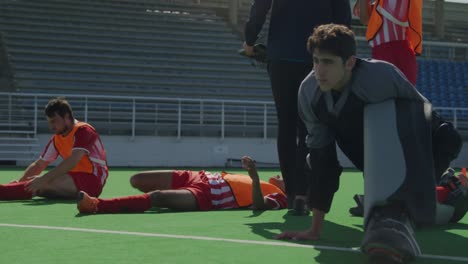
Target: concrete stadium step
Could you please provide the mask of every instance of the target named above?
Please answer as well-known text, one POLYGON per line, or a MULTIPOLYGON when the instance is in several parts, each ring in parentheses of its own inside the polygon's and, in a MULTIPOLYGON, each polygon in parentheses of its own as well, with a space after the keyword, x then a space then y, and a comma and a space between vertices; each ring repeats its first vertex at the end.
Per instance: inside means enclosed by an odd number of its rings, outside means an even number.
POLYGON ((150 78, 152 79, 161 77, 165 78, 194 79, 205 78, 208 80, 215 80, 222 79, 227 81, 232 80, 238 80, 244 82, 268 82, 268 75, 259 75, 258 72, 250 72, 246 69, 242 71, 238 70, 232 70, 220 68, 216 68, 212 66, 205 67, 198 65, 194 65, 190 67, 164 65, 148 67, 126 66, 118 67, 115 65, 109 65, 85 66, 81 64, 74 65, 70 64, 49 64, 38 62, 34 64, 30 63, 26 65, 17 62, 15 68, 17 75, 23 77, 30 72, 33 74, 38 73, 46 75, 67 74, 73 75, 82 74, 88 76, 99 76, 99 78, 113 77, 117 75, 121 78, 131 77, 138 78, 150 78))
POLYGON ((9 48, 10 53, 14 55, 15 53, 32 54, 30 53, 54 56, 57 55, 65 55, 89 57, 124 58, 131 59, 129 58, 138 59, 150 59, 158 57, 166 59, 178 59, 176 60, 184 59, 189 61, 196 60, 204 61, 205 60, 218 60, 218 62, 227 62, 240 65, 248 66, 250 64, 248 59, 233 53, 221 53, 217 54, 206 51, 195 53, 181 49, 172 50, 168 49, 136 50, 117 49, 97 48, 76 47, 53 48, 23 47, 18 45, 17 47, 9 48))
MULTIPOLYGON (((44 65, 44 69, 50 65, 61 65, 65 67, 74 66, 87 68, 95 66, 100 67, 120 68, 147 69, 163 67, 171 68, 192 69, 195 71, 202 70, 221 71, 247 73, 248 72, 260 72, 256 68, 248 67, 250 64, 249 60, 233 61, 227 64, 223 61, 215 60, 206 60, 197 58, 183 57, 178 57, 174 58, 168 57, 155 57, 143 59, 132 57, 127 57, 121 56, 117 57, 109 56, 77 56, 72 53, 48 53, 46 54, 34 52, 14 52, 14 57, 11 61, 15 63, 16 67, 20 68, 24 65, 44 65)), ((266 71, 261 71, 266 76, 266 71)))
POLYGON ((38 82, 35 84, 19 84, 18 92, 34 93, 41 92, 45 90, 53 95, 59 94, 64 95, 74 95, 78 92, 89 95, 104 95, 102 94, 113 95, 128 96, 129 94, 133 96, 160 96, 176 98, 185 97, 195 98, 232 99, 243 99, 268 101, 272 100, 271 90, 269 88, 261 90, 257 89, 243 89, 221 88, 217 87, 213 88, 205 87, 196 88, 184 86, 179 84, 168 84, 149 87, 145 87, 140 85, 126 86, 128 87, 103 85, 67 83, 63 84, 54 84, 38 82))
MULTIPOLYGON (((79 15, 88 14, 92 15, 96 14, 100 14, 104 16, 119 16, 126 17, 134 16, 134 19, 139 19, 142 14, 148 15, 151 14, 165 16, 185 16, 201 19, 223 20, 221 18, 217 17, 213 9, 201 8, 197 6, 183 5, 167 5, 157 4, 154 1, 152 5, 139 6, 141 5, 124 5, 112 3, 111 2, 105 3, 102 1, 21 1, 9 2, 3 6, 4 10, 11 10, 11 8, 25 11, 35 9, 44 12, 48 11, 53 12, 67 12, 79 15)), ((127 3, 136 3, 131 1, 127 3)))
MULTIPOLYGON (((125 35, 135 37, 143 37, 140 35, 135 36, 135 31, 126 31, 114 29, 104 29, 98 30, 90 28, 85 30, 79 30, 71 26, 64 26, 51 28, 35 24, 31 24, 26 26, 24 24, 20 25, 14 23, 2 22, 1 29, 7 33, 6 37, 14 34, 17 32, 24 32, 35 35, 44 34, 51 34, 59 36, 61 35, 68 36, 93 37, 102 40, 108 38, 122 37, 125 38, 125 35)), ((229 40, 234 40, 238 38, 230 33, 221 34, 217 33, 185 31, 168 31, 164 32, 161 32, 159 36, 161 41, 166 40, 163 38, 173 38, 171 39, 182 41, 191 39, 201 43, 208 42, 232 44, 229 40)), ((156 34, 159 32, 154 30, 146 32, 148 34, 156 34)), ((156 38, 153 36, 148 36, 145 38, 156 38)))

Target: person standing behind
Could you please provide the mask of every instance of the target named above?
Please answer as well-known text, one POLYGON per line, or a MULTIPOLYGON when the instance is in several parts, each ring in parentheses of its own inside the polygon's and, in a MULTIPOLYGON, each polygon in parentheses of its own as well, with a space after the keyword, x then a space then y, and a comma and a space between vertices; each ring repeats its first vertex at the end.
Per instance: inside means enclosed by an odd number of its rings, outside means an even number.
POLYGON ((307 39, 315 27, 329 23, 343 24, 349 27, 351 22, 351 8, 348 0, 296 0, 292 1, 284 0, 253 0, 250 12, 250 16, 245 26, 245 40, 243 47, 247 56, 254 56, 254 45, 265 22, 267 14, 271 8, 271 16, 268 37, 267 49, 268 57, 268 71, 277 113, 278 125, 277 147, 281 172, 286 185, 286 193, 290 201, 296 198, 292 206, 294 213, 300 215, 309 213, 305 208, 305 198, 307 187, 306 178, 304 169, 307 152, 307 148, 305 144, 306 130, 305 126, 298 116, 297 109, 297 95, 299 87, 302 81, 312 69, 313 64, 306 48, 307 39))
POLYGON ((45 108, 45 113, 50 130, 54 133, 39 159, 29 165, 21 178, 8 184, 0 185, 0 200, 21 200, 30 199, 35 196, 56 199, 75 199, 79 191, 85 191, 95 196, 100 196, 108 176, 108 170, 105 149, 97 132, 92 126, 84 122, 80 122, 75 119, 70 105, 64 98, 57 98, 49 101, 45 108), (56 160, 60 155, 63 160, 57 166, 41 176, 40 175, 50 163, 56 160))
POLYGON ((422 50, 422 0, 377 0, 372 4, 367 0, 357 0, 354 6, 353 11, 354 15, 360 17, 361 22, 365 25, 367 25, 366 38, 372 48, 372 58, 386 61, 393 64, 404 73, 408 80, 414 85, 416 85, 418 68, 416 56, 421 54, 422 50))

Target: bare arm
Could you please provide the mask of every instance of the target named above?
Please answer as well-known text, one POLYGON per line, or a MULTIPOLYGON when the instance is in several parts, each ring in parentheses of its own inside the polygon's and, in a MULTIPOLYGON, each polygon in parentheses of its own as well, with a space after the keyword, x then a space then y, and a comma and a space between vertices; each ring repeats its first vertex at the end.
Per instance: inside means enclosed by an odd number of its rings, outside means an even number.
POLYGON ((359 2, 359 6, 360 10, 359 15, 360 13, 360 20, 362 24, 367 25, 368 25, 371 10, 371 6, 369 0, 358 0, 359 2))
POLYGON ((250 158, 251 157, 245 156, 243 158, 242 156, 242 161, 243 169, 244 167, 247 171, 249 175, 252 180, 252 190, 253 208, 256 209, 261 210, 265 210, 269 209, 266 202, 261 190, 259 176, 257 170, 255 166, 255 161, 250 158))
POLYGON ((45 161, 41 159, 38 159, 30 164, 26 169, 23 175, 18 181, 25 181, 29 180, 33 177, 38 175, 48 166, 48 162, 45 161))
POLYGON ((42 176, 34 178, 32 181, 27 184, 26 189, 27 190, 33 193, 43 188, 49 182, 53 179, 60 177, 68 173, 71 169, 75 167, 81 159, 86 153, 86 151, 79 149, 75 149, 77 150, 73 150, 71 156, 68 158, 63 160, 59 165, 48 172, 42 176))
POLYGON ((81 159, 86 153, 87 152, 81 149, 74 149, 70 157, 64 160, 54 168, 42 176, 44 180, 48 181, 57 177, 59 177, 66 174, 78 164, 81 159))

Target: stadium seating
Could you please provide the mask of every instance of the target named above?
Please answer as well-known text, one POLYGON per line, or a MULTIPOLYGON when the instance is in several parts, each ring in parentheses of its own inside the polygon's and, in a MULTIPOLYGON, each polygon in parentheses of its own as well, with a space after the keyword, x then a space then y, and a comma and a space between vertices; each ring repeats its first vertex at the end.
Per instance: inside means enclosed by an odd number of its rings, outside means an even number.
MULTIPOLYGON (((236 54, 241 42, 239 34, 233 33, 225 18, 219 15, 214 7, 227 7, 228 0, 194 1, 150 1, 144 0, 115 2, 107 0, 91 1, 51 0, 38 1, 26 0, 15 1, 1 0, 0 29, 4 34, 15 72, 17 91, 21 92, 101 94, 207 98, 248 99, 271 100, 268 78, 264 69, 251 67, 251 61, 236 54)), ((459 83, 450 80, 455 76, 439 79, 432 69, 437 66, 442 71, 448 67, 437 60, 430 66, 433 59, 448 58, 451 50, 446 47, 425 45, 423 57, 432 59, 427 63, 421 59, 421 73, 417 87, 432 93, 427 97, 434 98, 432 92, 439 92, 434 86, 454 88, 453 94, 458 94, 459 83)), ((251 1, 240 1, 238 22, 242 25, 246 22, 251 1)), ((358 54, 363 57, 370 57, 370 50, 366 42, 360 37, 358 44, 358 54)), ((457 71, 458 76, 463 74, 465 65, 449 68, 457 71)), ((267 21, 262 34, 266 42, 268 25, 267 21)), ((435 103, 443 105, 445 98, 436 98, 435 103)), ((425 9, 426 14, 433 9, 429 3, 425 9)), ((354 21, 353 25, 359 33, 359 23, 354 21)))
MULTIPOLYGON (((0 0, 0 30, 4 33, 15 74, 17 92, 67 94, 99 94, 114 95, 263 100, 272 101, 267 73, 264 68, 251 66, 251 61, 236 54, 242 43, 240 32, 232 32, 242 27, 233 27, 220 9, 230 6, 227 0, 192 1, 186 0, 135 0, 131 1, 89 0, 78 1, 68 0, 0 0)), ((448 60, 466 57, 466 48, 459 54, 451 46, 425 44, 423 54, 419 60, 419 74, 417 88, 438 107, 466 107, 468 103, 465 99, 468 85, 468 62, 448 60)), ((370 49, 362 36, 366 29, 354 18, 353 27, 358 36, 358 56, 370 57, 370 49)), ((457 15, 457 19, 447 18, 451 26, 447 31, 460 30, 459 21, 465 21, 454 6, 447 3, 447 11, 457 15)), ((250 6, 250 0, 240 0, 239 5, 238 20, 240 26, 245 23, 250 6)), ((424 1, 424 15, 425 27, 430 29, 434 1, 424 1)), ((265 43, 268 27, 268 21, 261 34, 265 43)), ((425 38, 430 40, 433 35, 425 33, 425 38)))
POLYGON ((215 10, 196 5, 168 4, 156 1, 58 1, 54 0, 38 1, 25 0, 21 1, 1 1, 0 30, 4 32, 15 73, 17 92, 32 92, 131 95, 207 98, 214 97, 219 98, 272 99, 266 71, 250 66, 251 62, 237 54, 241 41, 237 35, 233 34, 223 18, 216 15, 215 10))

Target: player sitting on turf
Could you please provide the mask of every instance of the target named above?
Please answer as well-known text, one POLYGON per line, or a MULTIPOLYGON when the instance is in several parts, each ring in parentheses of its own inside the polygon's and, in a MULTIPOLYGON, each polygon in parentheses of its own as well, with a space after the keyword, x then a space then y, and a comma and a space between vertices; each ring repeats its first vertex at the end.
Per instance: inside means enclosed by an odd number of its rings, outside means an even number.
POLYGON ((21 178, 8 184, 0 185, 0 200, 21 200, 30 199, 35 196, 49 198, 74 199, 79 191, 85 191, 95 196, 99 196, 108 177, 108 171, 105 150, 100 138, 95 129, 90 125, 75 119, 70 105, 64 98, 57 98, 49 101, 45 108, 45 113, 49 127, 54 134, 45 148, 40 158, 29 165, 21 178), (56 167, 41 175, 50 163, 56 160, 59 156, 63 159, 56 167))
POLYGON ((100 199, 89 196, 86 192, 80 192, 77 205, 79 212, 84 214, 105 213, 143 212, 153 207, 166 208, 183 211, 228 209, 241 208, 251 208, 260 210, 277 209, 287 208, 287 202, 282 179, 278 176, 270 178, 269 183, 260 181, 254 162, 250 157, 244 156, 241 163, 250 176, 224 173, 212 173, 205 171, 148 171, 139 173, 131 177, 130 181, 132 186, 146 193, 139 195, 122 197, 110 199, 100 199))

